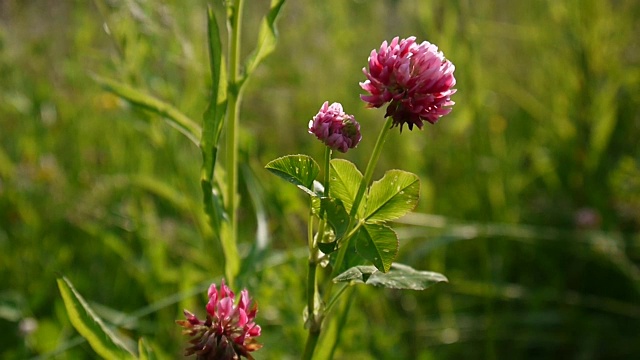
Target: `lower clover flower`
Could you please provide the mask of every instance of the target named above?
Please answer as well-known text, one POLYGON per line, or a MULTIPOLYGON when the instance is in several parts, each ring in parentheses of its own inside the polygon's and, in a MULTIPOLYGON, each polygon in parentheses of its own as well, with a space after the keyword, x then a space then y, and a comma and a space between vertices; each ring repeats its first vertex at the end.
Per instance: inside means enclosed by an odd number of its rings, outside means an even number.
POLYGON ((189 311, 184 310, 186 320, 179 320, 175 322, 184 328, 183 333, 191 337, 190 345, 185 351, 185 356, 196 354, 197 360, 236 360, 245 357, 250 360, 254 359, 249 353, 263 347, 254 339, 260 335, 261 329, 254 321, 257 311, 257 304, 252 304, 247 290, 242 290, 239 302, 235 304, 235 295, 222 280, 219 292, 215 284, 211 284, 208 291, 209 300, 206 306, 207 313, 206 320, 202 321, 189 311))
POLYGON ((367 80, 359 84, 363 90, 367 91, 370 95, 361 95, 361 99, 368 103, 368 107, 378 108, 389 102, 385 117, 392 116, 394 127, 399 125, 401 131, 405 122, 411 131, 415 125, 422 130, 424 120, 435 124, 439 118, 451 112, 451 107, 454 103, 450 98, 457 90, 452 88, 456 83, 454 75, 455 66, 438 50, 437 46, 425 41, 420 44, 415 43, 415 36, 400 40, 396 36, 389 45, 385 40, 378 51, 372 50, 369 59, 369 71, 363 68, 367 80))
POLYGON ((332 149, 346 153, 348 149, 355 148, 362 138, 360 131, 360 126, 353 116, 345 113, 340 103, 334 103, 329 106, 327 101, 322 106, 318 113, 309 123, 309 133, 313 134, 326 145, 332 149))

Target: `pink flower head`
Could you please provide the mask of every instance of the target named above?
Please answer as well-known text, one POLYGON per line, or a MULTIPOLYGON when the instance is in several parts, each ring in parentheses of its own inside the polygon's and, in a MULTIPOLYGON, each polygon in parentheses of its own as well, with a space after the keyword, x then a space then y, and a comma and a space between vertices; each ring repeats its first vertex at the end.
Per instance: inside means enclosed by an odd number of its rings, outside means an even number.
POLYGON ((378 51, 372 50, 369 59, 369 71, 363 68, 367 80, 359 84, 363 90, 367 91, 370 95, 361 95, 361 99, 368 103, 368 107, 378 108, 389 102, 385 117, 391 116, 393 120, 392 127, 400 125, 401 131, 405 122, 411 131, 415 125, 422 130, 424 120, 432 124, 437 122, 439 118, 451 112, 451 107, 454 103, 450 98, 457 90, 452 88, 456 83, 454 75, 455 66, 445 58, 442 52, 436 46, 425 41, 420 44, 416 43, 415 36, 400 40, 396 36, 389 45, 385 40, 378 51))
POLYGON ((360 131, 360 126, 353 116, 345 113, 341 104, 339 103, 328 104, 328 102, 324 102, 318 113, 309 123, 309 133, 313 134, 326 145, 332 149, 340 151, 344 153, 350 148, 355 148, 362 138, 360 131))
POLYGON ((260 336, 261 330, 260 326, 255 324, 254 320, 257 312, 257 304, 252 304, 247 290, 242 290, 239 301, 235 304, 235 295, 222 280, 219 291, 214 283, 209 287, 208 294, 209 300, 206 307, 207 313, 206 320, 202 321, 189 311, 184 310, 186 320, 178 320, 177 323, 184 328, 183 333, 191 337, 190 345, 185 351, 185 356, 196 354, 197 359, 210 360, 214 359, 224 360, 239 359, 243 357, 253 359, 250 352, 260 349, 262 345, 257 343, 255 338, 260 336))

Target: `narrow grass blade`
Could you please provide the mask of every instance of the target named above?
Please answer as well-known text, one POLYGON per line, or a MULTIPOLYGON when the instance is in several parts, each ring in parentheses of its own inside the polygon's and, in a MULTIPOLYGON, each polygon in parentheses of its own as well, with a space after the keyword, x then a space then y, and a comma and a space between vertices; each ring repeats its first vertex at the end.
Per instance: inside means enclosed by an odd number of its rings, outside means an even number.
POLYGON ((202 179, 211 183, 213 180, 213 173, 215 165, 219 140, 222 132, 227 105, 227 81, 224 66, 224 58, 222 52, 222 46, 218 24, 213 10, 209 7, 208 14, 208 37, 209 61, 211 76, 211 91, 208 106, 203 117, 203 130, 200 144, 203 156, 203 169, 202 179))
POLYGON ((110 79, 97 76, 94 76, 94 80, 97 82, 106 90, 137 106, 155 113, 165 118, 165 120, 188 138, 195 144, 198 145, 198 140, 201 136, 202 131, 199 125, 187 116, 171 105, 157 98, 123 83, 110 79))
POLYGON ((203 117, 203 130, 200 144, 203 160, 201 171, 201 187, 203 194, 204 208, 215 236, 219 240, 225 255, 225 267, 227 273, 237 273, 240 266, 240 260, 234 237, 230 235, 229 222, 223 220, 228 218, 220 190, 221 184, 215 180, 214 172, 217 159, 218 147, 224 123, 224 119, 227 111, 227 80, 219 27, 211 6, 208 10, 208 20, 207 24, 208 36, 209 61, 211 76, 211 89, 209 103, 203 117))
POLYGON ((145 338, 140 338, 138 342, 138 348, 139 360, 155 360, 156 358, 155 354, 153 350, 146 340, 143 339, 145 338))
POLYGON ((106 359, 135 359, 134 355, 127 349, 122 341, 106 327, 102 321, 94 312, 65 276, 56 280, 70 320, 74 327, 89 343, 93 349, 97 353, 102 357, 106 359))
POLYGON ((212 228, 218 237, 220 236, 220 223, 225 216, 223 203, 220 190, 216 188, 214 182, 214 171, 217 157, 218 145, 223 127, 226 110, 226 88, 227 84, 223 64, 222 47, 218 25, 213 10, 208 8, 208 25, 209 51, 211 78, 211 90, 209 104, 203 116, 203 130, 200 144, 203 160, 201 171, 201 186, 203 193, 203 199, 205 211, 209 217, 212 228))
POLYGON ((263 189, 258 179, 253 172, 248 164, 241 164, 241 170, 247 186, 247 190, 251 201, 254 206, 257 226, 256 233, 256 248, 259 250, 265 250, 271 241, 268 225, 268 219, 267 206, 263 189))
POLYGON ((273 52, 276 46, 278 34, 276 26, 276 21, 285 0, 272 0, 269 12, 262 20, 259 32, 257 46, 253 53, 248 57, 245 63, 245 74, 243 81, 247 79, 250 75, 260 63, 264 59, 273 52))

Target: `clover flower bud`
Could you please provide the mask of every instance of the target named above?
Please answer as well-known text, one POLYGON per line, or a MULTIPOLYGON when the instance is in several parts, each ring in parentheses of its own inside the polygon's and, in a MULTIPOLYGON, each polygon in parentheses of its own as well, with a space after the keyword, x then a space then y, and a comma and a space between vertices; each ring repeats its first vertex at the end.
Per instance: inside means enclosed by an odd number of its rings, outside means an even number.
POLYGON ((334 103, 329 106, 328 101, 323 104, 318 113, 309 123, 309 133, 313 134, 326 145, 332 149, 346 153, 348 149, 355 148, 362 138, 360 131, 360 126, 353 116, 345 113, 340 103, 334 103))

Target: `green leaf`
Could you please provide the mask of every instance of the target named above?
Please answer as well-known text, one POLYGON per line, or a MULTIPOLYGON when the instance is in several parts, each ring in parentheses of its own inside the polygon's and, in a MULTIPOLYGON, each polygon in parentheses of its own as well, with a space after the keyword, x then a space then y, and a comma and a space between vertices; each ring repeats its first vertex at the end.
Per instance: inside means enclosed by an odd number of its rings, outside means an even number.
POLYGON ((152 349, 144 338, 141 337, 138 342, 138 348, 139 360, 155 360, 156 358, 155 354, 152 349))
POLYGON ((331 267, 335 269, 335 273, 339 274, 345 271, 350 268, 357 266, 370 264, 371 262, 363 257, 357 252, 356 247, 356 240, 353 236, 349 241, 343 241, 339 244, 338 249, 340 249, 345 246, 346 246, 344 258, 342 263, 339 268, 335 268, 337 264, 336 263, 339 252, 335 252, 330 255, 329 259, 331 267))
POLYGON ((356 240, 356 251, 364 258, 372 262, 377 269, 384 272, 389 271, 393 261, 396 257, 398 252, 399 246, 397 235, 390 227, 380 224, 365 224, 358 232, 356 240))
POLYGON ((349 215, 342 204, 341 200, 324 197, 320 199, 321 204, 321 208, 324 212, 327 222, 333 231, 328 239, 324 235, 318 245, 321 251, 326 254, 334 252, 338 247, 338 241, 342 239, 348 229, 349 223, 349 215))
POLYGON ((226 74, 224 66, 224 58, 222 52, 222 45, 217 21, 212 9, 208 9, 208 34, 209 64, 211 75, 211 90, 208 105, 203 117, 203 131, 201 142, 207 179, 213 179, 213 172, 216 160, 217 149, 219 141, 223 128, 227 105, 227 85, 226 74))
POLYGON ((228 216, 225 211, 221 188, 224 184, 217 181, 214 172, 216 165, 218 148, 227 109, 227 83, 222 46, 218 23, 211 7, 208 10, 208 20, 207 24, 208 38, 209 62, 211 81, 211 88, 208 106, 203 116, 203 130, 200 144, 203 161, 201 169, 201 185, 204 208, 215 237, 220 241, 225 259, 225 272, 228 278, 232 278, 237 274, 240 268, 240 259, 234 237, 230 235, 231 231, 228 216))
POLYGON ((349 161, 341 159, 333 159, 330 163, 330 197, 338 199, 342 201, 347 213, 350 213, 353 202, 357 194, 358 188, 363 177, 362 173, 357 168, 354 164, 349 161))
POLYGON ((276 26, 276 21, 285 0, 272 0, 271 2, 270 9, 261 22, 256 49, 252 53, 247 59, 245 63, 245 73, 243 81, 246 80, 259 64, 269 55, 275 50, 278 34, 276 26))
POLYGON ((219 28, 213 10, 208 8, 208 34, 209 64, 211 75, 211 89, 208 106, 203 116, 203 130, 200 145, 203 161, 201 169, 201 184, 204 207, 216 236, 220 237, 221 222, 226 216, 219 186, 215 184, 214 170, 217 158, 218 146, 224 123, 227 105, 227 87, 219 28))
POLYGON ((171 105, 159 99, 123 83, 110 79, 94 76, 94 80, 100 84, 104 89, 139 107, 153 112, 163 117, 168 123, 190 139, 194 144, 198 145, 198 140, 201 136, 202 131, 199 125, 187 116, 171 105))
POLYGON ((132 359, 136 357, 125 347, 124 343, 109 330, 98 316, 93 311, 82 297, 75 289, 71 283, 65 276, 57 279, 58 286, 61 294, 70 320, 75 329, 87 340, 95 352, 102 357, 106 359, 132 359))
POLYGON ((311 201, 310 208, 312 215, 319 217, 320 217, 321 205, 321 198, 318 196, 313 196, 312 198, 311 196, 311 201))
POLYGON ((306 155, 287 155, 271 161, 265 167, 267 170, 285 180, 299 187, 310 195, 314 196, 316 195, 312 190, 314 180, 318 175, 320 170, 318 164, 310 157, 306 155))
POLYGON ((337 199, 325 198, 321 198, 322 209, 325 211, 325 215, 329 224, 334 230, 335 240, 340 240, 344 235, 348 229, 349 223, 349 215, 343 205, 341 200, 337 199))
POLYGON ((266 249, 271 241, 269 227, 268 222, 269 224, 267 205, 265 202, 266 196, 259 180, 248 162, 240 163, 240 168, 247 190, 250 199, 253 205, 255 212, 256 225, 255 248, 261 251, 266 250, 266 249))
POLYGON ((337 239, 332 241, 326 242, 318 242, 318 247, 322 253, 327 254, 329 254, 335 252, 338 248, 338 243, 337 239))
POLYGON ((418 202, 420 188, 419 179, 417 175, 400 170, 391 170, 386 172, 382 179, 373 183, 369 191, 365 207, 365 219, 369 222, 376 222, 392 220, 399 218, 414 209, 418 202))
POLYGON ((448 282, 448 280, 444 275, 434 272, 416 270, 404 264, 394 263, 389 272, 385 273, 379 271, 373 266, 356 266, 349 269, 333 279, 334 282, 349 282, 396 289, 423 290, 440 282, 448 282))

